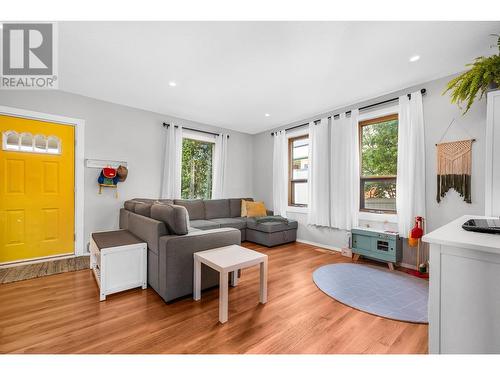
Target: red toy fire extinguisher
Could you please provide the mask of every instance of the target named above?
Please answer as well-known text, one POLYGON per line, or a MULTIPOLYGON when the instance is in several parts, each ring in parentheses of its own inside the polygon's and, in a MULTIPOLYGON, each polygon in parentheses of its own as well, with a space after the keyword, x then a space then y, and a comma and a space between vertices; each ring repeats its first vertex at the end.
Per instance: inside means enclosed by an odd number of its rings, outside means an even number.
POLYGON ((421 239, 424 234, 424 221, 423 217, 417 216, 415 218, 415 222, 414 226, 410 231, 408 235, 408 243, 410 247, 417 247, 416 265, 417 271, 425 272, 426 265, 420 263, 420 249, 421 239))

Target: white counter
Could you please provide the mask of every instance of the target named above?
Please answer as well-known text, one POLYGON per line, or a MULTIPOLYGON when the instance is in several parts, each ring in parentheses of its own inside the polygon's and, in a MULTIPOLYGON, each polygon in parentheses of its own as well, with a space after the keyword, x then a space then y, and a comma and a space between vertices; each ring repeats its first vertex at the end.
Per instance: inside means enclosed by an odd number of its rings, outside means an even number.
POLYGON ((463 216, 424 236, 422 241, 430 243, 430 277, 429 300, 429 353, 500 353, 500 235, 479 233, 465 231, 461 227, 467 220, 477 218, 492 218, 481 216, 463 216))
POLYGON ((475 216, 463 216, 427 234, 423 237, 423 241, 430 243, 469 249, 500 254, 500 235, 496 235, 466 231, 461 227, 465 222, 471 219, 499 219, 495 217, 475 216))

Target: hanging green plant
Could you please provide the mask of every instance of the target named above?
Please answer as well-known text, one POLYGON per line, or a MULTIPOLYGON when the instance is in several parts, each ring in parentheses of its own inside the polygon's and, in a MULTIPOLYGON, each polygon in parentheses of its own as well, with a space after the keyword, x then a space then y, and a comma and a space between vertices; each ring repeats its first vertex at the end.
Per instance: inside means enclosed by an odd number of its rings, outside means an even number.
POLYGON ((462 109, 462 103, 466 103, 464 114, 467 113, 474 102, 479 92, 480 94, 479 98, 481 99, 490 86, 500 86, 500 35, 494 34, 497 38, 497 46, 499 50, 499 54, 493 55, 489 57, 477 57, 473 63, 465 65, 472 67, 468 71, 456 77, 449 82, 446 89, 443 93, 444 94, 451 90, 451 103, 457 103, 462 109))

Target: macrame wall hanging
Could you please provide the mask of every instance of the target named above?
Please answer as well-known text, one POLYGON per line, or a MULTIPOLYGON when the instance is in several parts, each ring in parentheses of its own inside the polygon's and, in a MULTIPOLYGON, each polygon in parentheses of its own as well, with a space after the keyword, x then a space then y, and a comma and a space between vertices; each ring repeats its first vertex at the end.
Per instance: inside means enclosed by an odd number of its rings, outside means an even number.
POLYGON ((437 145, 437 202, 440 202, 450 188, 454 189, 463 197, 465 202, 471 203, 471 174, 472 140, 459 141, 443 143, 437 145))
MULTIPOLYGON (((472 155, 472 144, 476 139, 465 140, 441 143, 436 144, 437 148, 437 202, 439 203, 446 194, 450 188, 454 188, 467 203, 471 203, 471 189, 472 155)), ((443 139, 454 120, 450 124, 441 138, 440 142, 443 139)))

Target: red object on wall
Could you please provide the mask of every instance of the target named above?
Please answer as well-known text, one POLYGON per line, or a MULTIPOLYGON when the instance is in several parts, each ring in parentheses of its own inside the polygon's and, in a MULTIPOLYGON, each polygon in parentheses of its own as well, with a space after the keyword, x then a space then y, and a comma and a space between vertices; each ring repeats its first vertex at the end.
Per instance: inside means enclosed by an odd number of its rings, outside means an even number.
POLYGON ((103 173, 104 177, 112 179, 115 177, 116 177, 116 169, 108 167, 104 167, 106 168, 103 168, 103 173))

